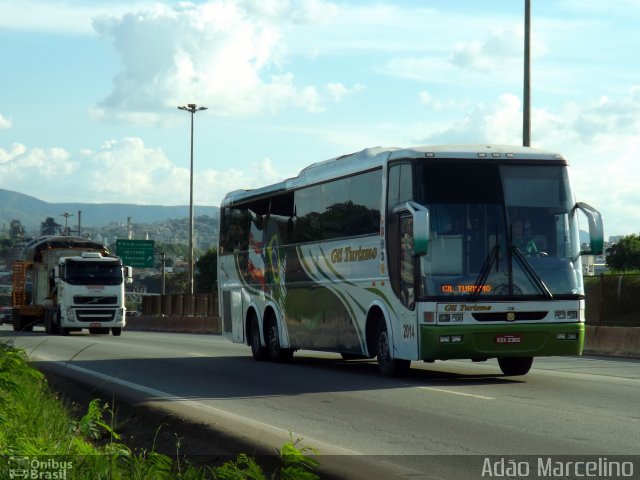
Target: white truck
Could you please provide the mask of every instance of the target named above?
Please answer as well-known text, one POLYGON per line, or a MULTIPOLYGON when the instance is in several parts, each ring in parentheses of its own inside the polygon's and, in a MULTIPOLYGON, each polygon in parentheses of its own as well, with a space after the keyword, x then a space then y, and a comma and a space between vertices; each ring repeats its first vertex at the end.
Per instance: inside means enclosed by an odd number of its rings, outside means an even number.
POLYGON ((126 312, 124 284, 131 281, 131 267, 123 266, 121 259, 110 255, 106 245, 84 238, 67 236, 46 236, 37 239, 28 244, 23 251, 22 258, 13 264, 13 330, 18 331, 32 331, 34 325, 43 324, 47 334, 60 334, 64 335, 87 328, 91 334, 108 334, 110 330, 114 336, 120 336, 125 323, 126 312))

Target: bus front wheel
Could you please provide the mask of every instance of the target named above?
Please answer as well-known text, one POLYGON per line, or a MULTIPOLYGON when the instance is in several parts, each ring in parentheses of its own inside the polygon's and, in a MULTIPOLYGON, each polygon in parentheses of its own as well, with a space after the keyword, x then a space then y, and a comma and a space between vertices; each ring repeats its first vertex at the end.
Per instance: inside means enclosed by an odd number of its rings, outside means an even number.
POLYGON ((533 357, 502 357, 497 359, 501 370, 505 375, 510 376, 517 376, 524 375, 528 373, 532 365, 533 357))
POLYGON ((391 358, 391 349, 388 332, 384 323, 382 322, 378 332, 377 341, 377 361, 379 370, 383 376, 396 377, 405 375, 409 371, 410 365, 410 360, 391 358))

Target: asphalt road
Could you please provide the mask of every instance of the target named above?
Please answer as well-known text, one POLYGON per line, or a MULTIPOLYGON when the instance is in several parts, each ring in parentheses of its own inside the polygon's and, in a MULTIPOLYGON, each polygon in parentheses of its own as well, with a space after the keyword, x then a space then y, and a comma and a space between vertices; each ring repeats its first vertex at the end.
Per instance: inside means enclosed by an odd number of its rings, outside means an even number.
POLYGON ((74 334, 67 337, 45 335, 41 332, 13 333, 8 326, 1 326, 0 341, 11 340, 45 368, 51 368, 145 398, 152 405, 171 410, 258 444, 277 445, 292 434, 316 449, 340 470, 351 464, 347 478, 374 478, 368 470, 399 478, 481 478, 486 456, 494 456, 494 460, 517 458, 535 462, 553 456, 581 456, 588 461, 633 454, 637 471, 640 452, 640 360, 597 357, 560 357, 535 359, 531 373, 522 377, 504 377, 495 362, 446 361, 429 364, 413 362, 410 374, 404 379, 381 378, 373 361, 343 361, 337 355, 305 351, 297 352, 289 365, 253 361, 248 347, 234 344, 219 336, 157 333, 125 331, 121 337, 74 334))

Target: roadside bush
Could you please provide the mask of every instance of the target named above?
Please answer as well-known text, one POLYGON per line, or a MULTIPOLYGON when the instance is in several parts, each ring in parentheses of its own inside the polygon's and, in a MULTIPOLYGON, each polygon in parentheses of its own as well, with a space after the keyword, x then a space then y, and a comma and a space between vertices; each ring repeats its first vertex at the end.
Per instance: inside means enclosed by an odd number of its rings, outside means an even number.
MULTIPOLYGON (((10 462, 0 462, 0 478, 13 478, 15 473, 12 468, 22 467, 33 468, 31 463, 18 463, 26 458, 41 466, 38 478, 60 478, 96 480, 161 480, 165 479, 192 480, 216 479, 225 480, 253 479, 258 480, 314 480, 320 478, 313 472, 319 463, 307 454, 317 454, 312 448, 299 446, 300 439, 286 443, 279 452, 279 461, 275 470, 267 475, 254 459, 243 454, 219 467, 196 467, 189 463, 152 451, 135 452, 120 442, 120 436, 113 430, 113 412, 108 404, 102 404, 96 399, 89 403, 86 413, 79 419, 73 419, 61 402, 52 395, 43 374, 29 366, 24 352, 0 341, 0 456, 8 458, 10 462)), ((20 478, 32 478, 20 472, 20 478)))

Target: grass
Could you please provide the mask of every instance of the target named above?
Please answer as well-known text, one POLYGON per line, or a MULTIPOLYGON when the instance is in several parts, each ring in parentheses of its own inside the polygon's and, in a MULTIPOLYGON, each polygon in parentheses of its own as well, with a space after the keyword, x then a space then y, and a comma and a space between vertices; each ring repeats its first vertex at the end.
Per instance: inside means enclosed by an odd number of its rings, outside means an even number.
POLYGON ((197 467, 175 455, 175 459, 151 450, 133 451, 123 443, 114 428, 115 421, 111 407, 95 399, 88 404, 86 413, 79 419, 74 419, 62 403, 52 394, 42 373, 30 366, 23 351, 0 341, 0 478, 9 478, 20 468, 35 470, 40 478, 132 480, 157 480, 168 479, 191 480, 209 479, 232 480, 254 479, 311 480, 320 478, 314 471, 319 462, 309 454, 318 455, 312 448, 299 446, 300 440, 292 440, 280 448, 278 466, 268 474, 251 456, 240 454, 236 459, 219 466, 197 467))

